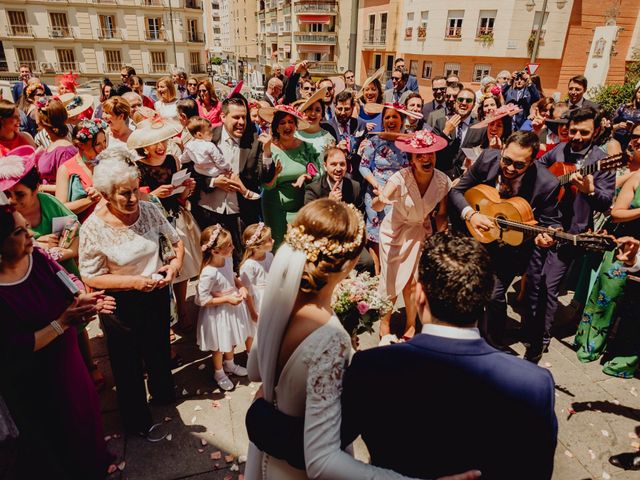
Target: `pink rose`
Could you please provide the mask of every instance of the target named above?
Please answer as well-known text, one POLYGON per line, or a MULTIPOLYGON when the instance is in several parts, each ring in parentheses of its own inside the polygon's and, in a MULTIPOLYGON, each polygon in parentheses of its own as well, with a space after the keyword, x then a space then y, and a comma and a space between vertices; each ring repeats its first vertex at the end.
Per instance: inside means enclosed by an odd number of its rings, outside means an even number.
POLYGON ((362 301, 360 302, 358 302, 357 307, 358 310, 361 315, 363 315, 369 310, 369 306, 366 302, 362 301))

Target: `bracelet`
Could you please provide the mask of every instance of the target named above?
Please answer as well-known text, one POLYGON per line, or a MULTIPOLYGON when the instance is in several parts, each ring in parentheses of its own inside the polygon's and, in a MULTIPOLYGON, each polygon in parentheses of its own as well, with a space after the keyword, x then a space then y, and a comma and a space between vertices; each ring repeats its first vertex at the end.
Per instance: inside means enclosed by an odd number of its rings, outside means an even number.
POLYGON ((478 211, 474 210, 466 219, 466 221, 470 221, 473 216, 478 213, 479 213, 478 211))
POLYGON ((52 258, 54 261, 58 262, 62 259, 63 255, 63 250, 59 247, 52 247, 54 248, 46 249, 46 250, 52 258))
POLYGON ((57 320, 53 320, 55 321, 50 322, 51 327, 55 330, 58 335, 59 336, 63 334, 64 334, 64 330, 60 324, 57 320))

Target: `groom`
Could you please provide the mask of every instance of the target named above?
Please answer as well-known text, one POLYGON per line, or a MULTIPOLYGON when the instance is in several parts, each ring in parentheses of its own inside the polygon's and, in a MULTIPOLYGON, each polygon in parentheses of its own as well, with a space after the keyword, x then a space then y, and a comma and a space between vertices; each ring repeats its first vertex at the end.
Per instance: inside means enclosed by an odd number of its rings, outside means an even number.
MULTIPOLYGON (((551 479, 557 436, 557 422, 554 410, 554 380, 549 372, 530 363, 492 348, 480 337, 477 322, 490 298, 493 286, 489 257, 482 246, 473 239, 442 232, 426 240, 420 262, 416 301, 423 326, 422 333, 405 343, 371 349, 356 353, 343 381, 342 444, 349 444, 360 434, 369 449, 372 463, 412 477, 432 478, 472 469, 481 470, 483 479, 551 479)), ((274 432, 282 429, 284 415, 262 402, 256 401, 246 416, 250 439, 262 438, 262 451, 293 452, 302 442, 303 422, 288 416, 286 430, 290 432, 297 424, 300 436, 265 435, 265 427, 274 432), (289 440, 291 449, 281 445, 289 440)), ((299 458, 287 458, 290 463, 301 462, 299 458)))

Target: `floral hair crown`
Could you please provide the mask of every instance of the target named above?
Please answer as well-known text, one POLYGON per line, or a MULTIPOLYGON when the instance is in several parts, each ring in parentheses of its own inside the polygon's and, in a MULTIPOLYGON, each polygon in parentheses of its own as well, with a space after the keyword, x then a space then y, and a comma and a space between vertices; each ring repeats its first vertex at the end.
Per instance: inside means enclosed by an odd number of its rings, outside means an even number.
POLYGON ((26 88, 26 92, 27 96, 29 96, 38 89, 44 89, 43 85, 40 83, 30 83, 26 88))
POLYGON ((264 230, 265 225, 263 222, 259 222, 257 225, 256 231, 254 233, 249 239, 246 243, 246 247, 249 247, 255 244, 259 239, 261 235, 264 230))
POLYGON ((77 133, 75 137, 77 139, 83 143, 85 143, 94 138, 98 133, 107 129, 108 127, 107 123, 101 119, 95 119, 93 120, 83 120, 80 124, 82 127, 77 133))
POLYGON ((358 229, 354 240, 350 242, 345 243, 329 239, 325 237, 318 239, 309 234, 304 233, 304 225, 294 226, 289 225, 287 233, 285 236, 285 242, 293 248, 304 252, 309 262, 316 262, 320 254, 331 256, 348 253, 353 251, 361 245, 365 232, 365 226, 362 213, 355 208, 351 203, 347 205, 358 215, 358 229))
POLYGON ((202 248, 202 252, 206 252, 208 250, 212 248, 221 231, 222 228, 220 224, 216 224, 214 227, 213 231, 209 240, 206 244, 201 247, 202 248))
POLYGON ((56 100, 60 101, 59 97, 57 96, 42 96, 44 97, 40 97, 36 103, 37 108, 40 110, 46 110, 49 106, 51 102, 51 101, 56 100))

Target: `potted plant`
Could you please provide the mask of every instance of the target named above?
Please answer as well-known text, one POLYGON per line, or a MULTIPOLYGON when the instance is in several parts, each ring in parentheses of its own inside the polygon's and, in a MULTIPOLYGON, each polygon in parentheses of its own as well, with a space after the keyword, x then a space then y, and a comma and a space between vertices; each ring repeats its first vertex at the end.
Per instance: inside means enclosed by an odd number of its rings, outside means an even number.
POLYGON ((494 41, 494 38, 493 31, 489 31, 481 30, 477 36, 477 40, 486 45, 492 45, 494 41))

